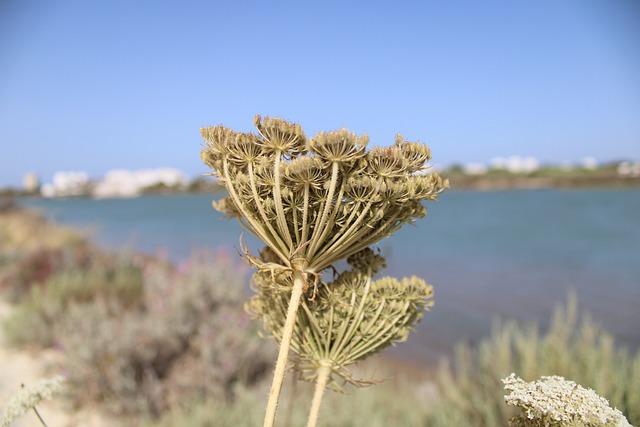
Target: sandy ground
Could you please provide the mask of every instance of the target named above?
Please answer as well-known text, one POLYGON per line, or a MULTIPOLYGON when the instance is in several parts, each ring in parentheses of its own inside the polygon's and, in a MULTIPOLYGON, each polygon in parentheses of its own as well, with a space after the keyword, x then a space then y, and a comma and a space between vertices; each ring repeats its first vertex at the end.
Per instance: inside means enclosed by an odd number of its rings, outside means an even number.
MULTIPOLYGON (((51 351, 35 353, 17 350, 6 345, 4 337, 0 327, 0 408, 4 407, 9 399, 21 389, 21 385, 29 385, 43 379, 63 374, 48 367, 60 356, 51 351)), ((70 427, 74 426, 95 427, 111 426, 115 424, 109 421, 95 411, 86 410, 80 411, 75 411, 65 405, 63 399, 54 399, 37 406, 38 411, 49 427, 70 427)), ((33 412, 29 412, 11 424, 12 427, 42 427, 41 423, 33 412)), ((11 314, 12 306, 0 300, 0 324, 11 314)))

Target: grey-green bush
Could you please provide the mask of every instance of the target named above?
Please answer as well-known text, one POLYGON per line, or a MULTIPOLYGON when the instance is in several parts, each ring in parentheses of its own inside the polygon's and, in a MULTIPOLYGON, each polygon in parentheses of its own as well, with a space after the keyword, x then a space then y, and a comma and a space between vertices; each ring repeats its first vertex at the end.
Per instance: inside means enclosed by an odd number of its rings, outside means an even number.
POLYGON ((514 412, 504 404, 504 392, 501 379, 513 372, 528 381, 547 375, 557 375, 569 378, 582 386, 594 389, 598 394, 608 399, 611 404, 621 410, 630 422, 635 425, 640 424, 640 352, 631 357, 626 350, 616 347, 612 336, 595 325, 587 315, 578 321, 576 295, 571 295, 566 306, 557 308, 548 333, 541 334, 536 326, 521 326, 512 321, 496 324, 491 336, 474 349, 466 345, 459 346, 453 363, 443 363, 437 376, 441 397, 435 404, 435 409, 428 419, 427 425, 488 426, 505 425, 514 412))
POLYGON ((101 303, 90 305, 76 305, 70 310, 58 333, 67 358, 65 363, 74 399, 80 403, 101 402, 114 413, 133 415, 148 414, 156 418, 170 406, 191 399, 212 399, 218 401, 233 399, 233 389, 237 384, 250 385, 269 372, 274 350, 272 343, 257 339, 257 333, 243 309, 242 277, 220 263, 212 263, 204 258, 193 257, 181 270, 159 263, 148 264, 144 276, 144 303, 142 309, 128 311, 101 303))

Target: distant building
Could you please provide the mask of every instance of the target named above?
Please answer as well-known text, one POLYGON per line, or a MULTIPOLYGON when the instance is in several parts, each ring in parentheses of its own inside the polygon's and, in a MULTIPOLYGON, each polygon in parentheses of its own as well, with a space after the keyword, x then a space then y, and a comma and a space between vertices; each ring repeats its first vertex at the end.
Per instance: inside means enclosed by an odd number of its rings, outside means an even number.
POLYGON ((589 156, 583 158, 580 163, 581 167, 585 169, 591 170, 595 170, 598 166, 598 162, 596 158, 589 156))
POLYGON ((37 193, 40 189, 40 180, 37 174, 33 172, 29 172, 24 176, 23 181, 23 188, 26 193, 37 193))
POLYGON ((618 175, 632 177, 640 177, 640 161, 624 161, 618 164, 617 171, 618 175))
POLYGON ((143 190, 154 186, 161 185, 171 188, 181 188, 186 186, 189 181, 185 174, 176 169, 168 168, 161 168, 157 169, 149 169, 132 171, 123 169, 112 170, 107 173, 104 178, 95 184, 92 191, 92 195, 98 198, 121 197, 135 197, 142 193, 143 190))
POLYGON ((482 175, 488 172, 488 167, 485 165, 481 163, 466 163, 462 168, 464 173, 468 175, 482 175))
POLYGON ((40 191, 42 196, 47 197, 60 197, 79 196, 88 194, 89 191, 90 181, 87 173, 80 171, 62 171, 54 173, 52 183, 48 183, 43 185, 40 191))
POLYGON ((496 157, 491 160, 490 164, 493 169, 503 169, 513 173, 530 173, 539 169, 540 167, 539 161, 534 157, 528 156, 524 157, 518 156, 510 156, 508 157, 496 157))

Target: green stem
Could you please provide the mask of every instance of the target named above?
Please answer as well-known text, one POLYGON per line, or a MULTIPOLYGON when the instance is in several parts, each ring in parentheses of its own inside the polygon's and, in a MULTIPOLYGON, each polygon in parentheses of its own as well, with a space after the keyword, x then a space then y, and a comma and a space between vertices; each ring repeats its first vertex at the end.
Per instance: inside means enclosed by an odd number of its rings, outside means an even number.
POLYGON ((294 268, 293 275, 293 288, 287 311, 287 315, 283 329, 279 352, 275 368, 266 411, 264 421, 264 427, 271 427, 274 425, 277 408, 285 372, 288 356, 297 316, 297 312, 303 292, 306 281, 303 272, 294 268))
POLYGON ((319 412, 320 406, 326 386, 326 385, 331 373, 331 367, 327 365, 323 365, 319 370, 317 379, 316 380, 316 385, 311 407, 307 423, 307 427, 315 427, 317 423, 319 412))

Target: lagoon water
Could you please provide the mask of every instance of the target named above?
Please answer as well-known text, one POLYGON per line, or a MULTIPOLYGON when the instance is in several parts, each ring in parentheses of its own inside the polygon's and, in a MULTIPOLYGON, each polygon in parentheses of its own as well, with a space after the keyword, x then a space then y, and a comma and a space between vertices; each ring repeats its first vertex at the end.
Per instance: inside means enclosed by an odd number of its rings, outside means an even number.
MULTIPOLYGON (((640 348, 640 190, 555 190, 480 192, 450 191, 442 195, 439 202, 428 203, 428 215, 411 226, 407 226, 378 245, 388 263, 386 274, 400 277, 416 274, 433 284, 435 291, 435 305, 406 343, 391 350, 391 355, 425 365, 431 365, 443 355, 451 354, 454 344, 462 340, 474 343, 488 335, 493 319, 517 319, 523 322, 536 322, 544 329, 548 324, 554 307, 566 301, 568 292, 575 289, 580 308, 615 336, 616 342, 634 349, 640 348)), ((233 252, 242 229, 234 220, 227 220, 211 208, 211 201, 217 195, 172 195, 168 196, 149 196, 126 200, 69 199, 65 200, 23 199, 21 203, 41 210, 56 221, 91 230, 97 241, 108 248, 117 249, 127 247, 148 252, 164 251, 177 261, 186 257, 195 248, 219 248, 233 252)), ((255 239, 245 234, 245 240, 253 250, 259 248, 255 239)))

